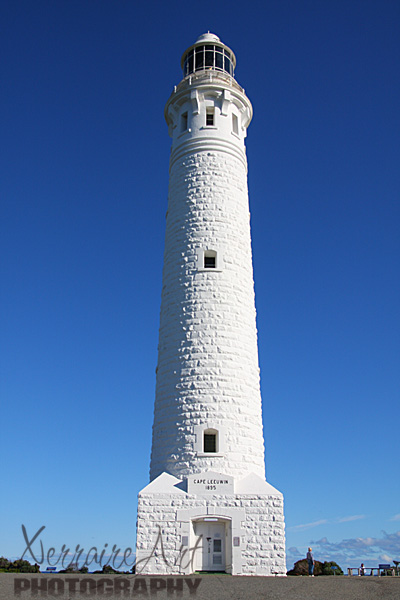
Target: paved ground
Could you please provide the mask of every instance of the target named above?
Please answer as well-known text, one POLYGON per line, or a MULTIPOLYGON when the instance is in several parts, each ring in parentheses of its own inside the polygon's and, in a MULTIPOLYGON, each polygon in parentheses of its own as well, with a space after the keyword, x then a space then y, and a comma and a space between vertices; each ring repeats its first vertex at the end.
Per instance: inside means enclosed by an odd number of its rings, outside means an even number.
POLYGON ((60 598, 78 600, 85 598, 107 598, 111 599, 134 598, 167 599, 172 600, 176 598, 198 600, 392 600, 400 600, 400 577, 298 577, 276 578, 254 577, 233 577, 226 575, 210 575, 179 577, 167 577, 122 575, 109 577, 102 575, 63 575, 59 574, 45 575, 22 574, 18 575, 0 573, 0 600, 38 598, 60 598))

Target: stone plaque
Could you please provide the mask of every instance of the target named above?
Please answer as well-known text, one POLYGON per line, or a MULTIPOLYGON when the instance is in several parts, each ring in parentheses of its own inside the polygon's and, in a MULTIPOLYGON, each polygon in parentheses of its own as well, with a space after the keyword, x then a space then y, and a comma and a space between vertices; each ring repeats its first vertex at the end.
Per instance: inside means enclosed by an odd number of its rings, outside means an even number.
POLYGON ((188 493, 191 494, 234 494, 234 481, 232 476, 226 475, 219 473, 210 471, 188 476, 188 493))

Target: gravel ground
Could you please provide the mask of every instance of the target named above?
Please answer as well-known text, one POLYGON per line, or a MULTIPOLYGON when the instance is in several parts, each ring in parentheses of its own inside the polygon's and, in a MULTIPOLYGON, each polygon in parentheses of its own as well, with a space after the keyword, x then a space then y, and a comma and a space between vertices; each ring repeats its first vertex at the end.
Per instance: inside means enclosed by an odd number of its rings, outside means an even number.
POLYGON ((232 577, 228 575, 205 575, 182 577, 168 577, 121 575, 108 577, 103 575, 25 574, 12 574, 0 573, 0 600, 35 598, 60 598, 78 600, 85 598, 103 598, 116 599, 128 598, 175 599, 173 598, 200 600, 381 600, 400 600, 400 577, 289 577, 279 578, 257 577, 232 577))

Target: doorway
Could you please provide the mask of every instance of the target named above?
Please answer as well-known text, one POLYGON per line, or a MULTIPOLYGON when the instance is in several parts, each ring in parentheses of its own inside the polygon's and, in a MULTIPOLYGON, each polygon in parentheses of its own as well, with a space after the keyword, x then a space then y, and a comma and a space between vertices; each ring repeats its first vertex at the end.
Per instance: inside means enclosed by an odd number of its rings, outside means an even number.
POLYGON ((226 537, 227 535, 226 522, 217 519, 205 518, 202 520, 193 522, 195 536, 198 544, 196 553, 197 557, 196 564, 196 570, 201 571, 213 571, 226 572, 226 537))

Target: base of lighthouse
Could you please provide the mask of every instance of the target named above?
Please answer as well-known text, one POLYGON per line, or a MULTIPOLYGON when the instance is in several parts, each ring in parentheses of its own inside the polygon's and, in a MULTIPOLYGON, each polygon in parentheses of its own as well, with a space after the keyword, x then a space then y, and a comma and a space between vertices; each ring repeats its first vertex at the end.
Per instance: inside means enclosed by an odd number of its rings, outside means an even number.
POLYGON ((233 477, 208 471, 181 480, 164 472, 139 493, 138 506, 136 561, 136 572, 146 574, 190 574, 196 572, 224 572, 235 575, 286 576, 285 557, 285 540, 283 506, 283 495, 257 475, 251 474, 239 481, 234 481, 233 477))

